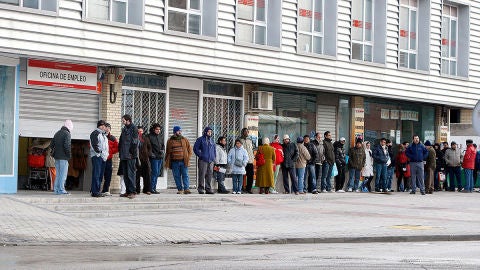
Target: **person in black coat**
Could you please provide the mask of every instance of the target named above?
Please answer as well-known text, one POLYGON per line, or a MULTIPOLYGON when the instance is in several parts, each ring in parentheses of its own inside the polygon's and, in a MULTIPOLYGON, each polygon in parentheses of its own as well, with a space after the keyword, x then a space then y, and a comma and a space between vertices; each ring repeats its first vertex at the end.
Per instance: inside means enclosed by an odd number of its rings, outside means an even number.
POLYGON ((291 142, 288 134, 285 134, 282 146, 284 154, 284 162, 281 164, 285 194, 289 194, 290 192, 294 192, 295 194, 299 193, 297 180, 295 168, 295 163, 299 157, 298 150, 296 144, 291 142), (288 178, 290 174, 291 186, 292 188, 290 189, 289 179, 288 178))

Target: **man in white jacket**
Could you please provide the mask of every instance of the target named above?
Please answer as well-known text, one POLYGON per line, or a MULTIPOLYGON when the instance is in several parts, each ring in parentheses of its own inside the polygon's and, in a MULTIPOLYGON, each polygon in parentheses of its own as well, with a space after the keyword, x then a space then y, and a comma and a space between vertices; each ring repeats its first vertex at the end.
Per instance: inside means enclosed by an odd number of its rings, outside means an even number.
POLYGON ((214 163, 214 171, 213 173, 214 177, 218 184, 217 192, 223 194, 228 194, 229 192, 225 187, 224 183, 227 166, 227 153, 225 148, 226 144, 226 138, 222 136, 218 138, 216 146, 216 155, 214 163))
POLYGON ((105 132, 106 128, 106 122, 103 120, 99 120, 97 123, 97 127, 90 135, 90 154, 92 165, 92 173, 91 196, 94 197, 105 197, 100 191, 100 187, 104 173, 107 158, 109 154, 108 142, 106 136, 105 132))

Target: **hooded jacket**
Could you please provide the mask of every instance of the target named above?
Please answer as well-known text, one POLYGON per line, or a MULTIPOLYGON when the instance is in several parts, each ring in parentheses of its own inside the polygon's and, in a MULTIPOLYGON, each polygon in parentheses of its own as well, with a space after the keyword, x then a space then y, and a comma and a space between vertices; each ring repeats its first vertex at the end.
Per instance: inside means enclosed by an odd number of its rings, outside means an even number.
POLYGON ((205 127, 204 132, 203 130, 203 135, 197 139, 194 145, 194 152, 198 157, 199 159, 208 163, 215 161, 216 153, 216 147, 212 137, 207 137, 207 132, 212 129, 209 127, 205 127))

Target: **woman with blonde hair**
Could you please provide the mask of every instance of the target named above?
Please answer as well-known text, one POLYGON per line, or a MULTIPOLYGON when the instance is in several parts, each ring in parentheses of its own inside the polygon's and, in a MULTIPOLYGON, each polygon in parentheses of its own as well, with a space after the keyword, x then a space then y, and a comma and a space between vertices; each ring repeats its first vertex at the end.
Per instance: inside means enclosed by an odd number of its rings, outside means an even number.
POLYGON ((257 163, 256 186, 260 187, 260 194, 269 194, 270 188, 274 186, 274 173, 273 168, 276 156, 275 155, 275 149, 269 145, 270 141, 268 137, 264 137, 262 141, 263 144, 258 148, 257 153, 257 158, 262 154, 265 161, 265 163, 259 167, 257 163))

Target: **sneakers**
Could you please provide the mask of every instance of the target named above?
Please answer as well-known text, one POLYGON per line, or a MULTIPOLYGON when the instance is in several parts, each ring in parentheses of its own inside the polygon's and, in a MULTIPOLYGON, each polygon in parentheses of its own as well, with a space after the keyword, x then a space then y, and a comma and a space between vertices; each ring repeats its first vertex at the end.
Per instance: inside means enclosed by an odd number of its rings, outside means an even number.
POLYGON ((183 190, 179 190, 178 192, 177 190, 177 194, 184 194, 184 191, 183 190))
POLYGON ((352 188, 348 188, 348 192, 353 192, 352 188))
POLYGON ((370 192, 369 191, 367 187, 363 187, 362 190, 362 192, 366 193, 370 192))
POLYGON ((355 192, 358 193, 361 191, 358 189, 356 189, 355 192))
POLYGON ((101 193, 105 196, 111 196, 113 195, 109 192, 108 192, 101 193))
POLYGON ((345 191, 341 189, 342 190, 337 190, 336 193, 345 193, 345 191))
MULTIPOLYGON (((277 194, 279 193, 275 190, 273 190, 269 193, 276 194, 277 194)), ((480 192, 480 191, 479 190, 479 192, 480 192)))
POLYGON ((326 189, 321 190, 322 193, 326 193, 327 192, 326 189))
POLYGON ((312 190, 312 194, 318 194, 318 191, 314 190, 313 192, 312 190))

